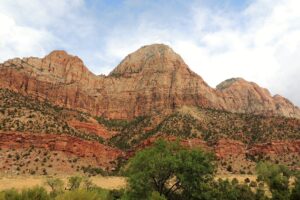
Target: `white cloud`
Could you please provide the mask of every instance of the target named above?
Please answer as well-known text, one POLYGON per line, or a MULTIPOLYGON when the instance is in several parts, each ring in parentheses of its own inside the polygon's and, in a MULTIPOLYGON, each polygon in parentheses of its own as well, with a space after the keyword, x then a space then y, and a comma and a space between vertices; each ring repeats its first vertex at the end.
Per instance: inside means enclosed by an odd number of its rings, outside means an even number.
POLYGON ((45 45, 53 40, 53 36, 45 30, 38 30, 33 28, 21 26, 17 25, 14 19, 6 15, 0 14, 0 22, 1 26, 0 33, 0 44, 1 54, 0 61, 4 61, 13 57, 40 55, 40 56, 46 53, 45 50, 45 45))

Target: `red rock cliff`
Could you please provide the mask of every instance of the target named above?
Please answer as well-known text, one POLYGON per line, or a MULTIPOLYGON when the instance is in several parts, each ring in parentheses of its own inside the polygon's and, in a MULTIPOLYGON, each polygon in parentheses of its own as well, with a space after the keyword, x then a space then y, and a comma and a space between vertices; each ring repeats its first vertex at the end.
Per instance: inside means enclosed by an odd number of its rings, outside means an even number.
POLYGON ((240 79, 234 79, 226 81, 219 85, 216 90, 208 86, 201 77, 190 70, 179 55, 174 52, 170 47, 160 44, 145 46, 133 53, 128 55, 108 76, 97 76, 90 72, 78 57, 69 55, 63 51, 54 51, 42 59, 37 58, 11 59, 0 65, 0 88, 8 88, 26 95, 48 100, 56 104, 111 118, 131 118, 142 115, 146 115, 164 110, 171 110, 184 105, 228 110, 232 112, 277 115, 300 118, 300 110, 283 97, 277 96, 272 97, 268 91, 253 83, 240 79))

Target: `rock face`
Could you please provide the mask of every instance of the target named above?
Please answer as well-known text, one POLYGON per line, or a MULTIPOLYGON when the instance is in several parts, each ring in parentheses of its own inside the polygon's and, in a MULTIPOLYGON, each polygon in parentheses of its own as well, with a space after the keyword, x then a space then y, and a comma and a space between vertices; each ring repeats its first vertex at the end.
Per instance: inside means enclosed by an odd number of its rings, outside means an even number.
POLYGON ((117 149, 103 145, 97 142, 84 140, 78 138, 65 135, 49 134, 35 134, 29 133, 7 132, 0 132, 0 148, 19 149, 17 148, 25 149, 31 147, 47 149, 53 151, 60 151, 68 153, 73 154, 79 157, 89 157, 95 159, 99 166, 104 167, 112 167, 112 161, 116 160, 119 156, 124 156, 123 152, 117 149))
POLYGON ((277 115, 300 118, 300 110, 285 98, 278 96, 272 97, 268 91, 253 83, 240 79, 231 79, 222 83, 215 89, 208 86, 201 77, 191 71, 181 58, 169 47, 160 43, 143 47, 128 56, 107 76, 97 76, 90 72, 78 57, 69 55, 63 51, 55 51, 41 59, 37 58, 11 59, 0 65, 0 87, 9 89, 63 106, 110 118, 129 119, 138 116, 165 111, 171 111, 184 105, 225 110, 232 112, 272 115, 277 115))
POLYGON ((226 110, 243 113, 243 112, 250 113, 254 113, 268 115, 281 115, 283 116, 299 118, 300 115, 299 108, 295 107, 291 102, 284 98, 278 95, 272 96, 268 90, 259 86, 255 83, 246 81, 241 78, 235 78, 224 81, 217 86, 217 90, 221 92, 224 100, 226 103, 226 110))

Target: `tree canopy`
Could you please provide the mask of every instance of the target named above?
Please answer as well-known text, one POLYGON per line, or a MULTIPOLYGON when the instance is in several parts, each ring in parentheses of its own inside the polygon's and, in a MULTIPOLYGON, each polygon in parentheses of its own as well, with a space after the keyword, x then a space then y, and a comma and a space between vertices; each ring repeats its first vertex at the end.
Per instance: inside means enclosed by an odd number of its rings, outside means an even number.
POLYGON ((157 192, 161 196, 171 199, 180 194, 187 198, 191 198, 199 193, 199 190, 206 189, 205 183, 212 181, 215 170, 214 159, 212 155, 198 149, 189 150, 180 146, 178 142, 171 143, 161 140, 160 140, 155 143, 153 147, 138 152, 130 161, 127 171, 129 178, 129 185, 131 190, 131 194, 132 199, 147 199, 153 192, 157 192))

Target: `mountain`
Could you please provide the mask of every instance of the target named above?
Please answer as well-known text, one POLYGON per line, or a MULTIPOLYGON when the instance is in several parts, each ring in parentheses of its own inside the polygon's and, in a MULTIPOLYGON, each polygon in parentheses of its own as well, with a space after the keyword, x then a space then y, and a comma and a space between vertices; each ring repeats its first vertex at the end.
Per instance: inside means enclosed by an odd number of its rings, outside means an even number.
POLYGON ((192 148, 200 147, 216 153, 220 163, 219 171, 224 173, 229 166, 235 172, 252 172, 257 161, 264 159, 287 164, 292 168, 300 167, 300 110, 288 100, 278 95, 272 96, 268 90, 241 78, 233 78, 220 83, 214 90, 201 77, 189 69, 181 57, 168 46, 159 44, 145 46, 130 54, 107 76, 98 76, 89 71, 81 59, 64 51, 54 51, 43 58, 15 58, 0 64, 0 157, 4 159, 0 163, 0 172, 45 174, 45 169, 48 174, 82 172, 93 174, 117 171, 121 164, 137 151, 150 145, 158 138, 173 140, 179 139, 183 145, 192 148))
POLYGON ((130 54, 107 76, 97 76, 89 71, 78 57, 70 55, 63 51, 54 51, 42 59, 37 58, 11 59, 0 65, 0 87, 10 89, 25 95, 33 96, 43 100, 48 100, 58 105, 83 111, 99 116, 115 119, 131 119, 138 116, 150 115, 148 113, 171 112, 182 106, 191 106, 216 109, 239 113, 245 113, 282 116, 300 118, 300 109, 284 98, 277 95, 273 96, 265 89, 253 83, 239 78, 226 80, 214 89, 208 86, 200 76, 190 70, 181 57, 168 46, 161 44, 145 46, 130 54))

